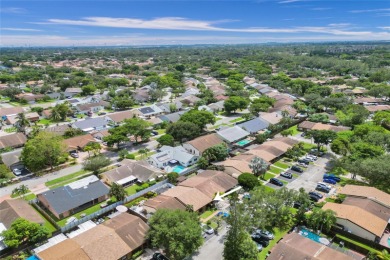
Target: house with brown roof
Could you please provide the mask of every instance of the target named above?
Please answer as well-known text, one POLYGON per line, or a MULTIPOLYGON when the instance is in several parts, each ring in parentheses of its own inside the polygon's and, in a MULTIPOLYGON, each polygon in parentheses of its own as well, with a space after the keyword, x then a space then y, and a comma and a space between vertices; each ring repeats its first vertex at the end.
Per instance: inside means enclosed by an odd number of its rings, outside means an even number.
POLYGON ((63 136, 67 130, 71 128, 69 125, 65 124, 63 125, 61 125, 49 127, 43 129, 43 131, 53 133, 55 135, 59 136, 63 136))
POLYGON ((189 205, 193 206, 193 210, 196 211, 200 211, 204 210, 207 205, 211 203, 213 199, 209 197, 196 188, 181 186, 176 186, 176 187, 169 189, 161 194, 170 197, 175 198, 183 204, 185 205, 189 205))
POLYGON ((374 113, 378 111, 389 111, 390 109, 390 105, 377 105, 375 106, 365 106, 365 107, 370 113, 374 113))
POLYGON ((12 134, 3 136, 0 137, 0 149, 11 148, 15 148, 22 147, 27 141, 27 137, 22 133, 16 133, 12 134))
POLYGON ((195 155, 200 156, 201 156, 204 151, 213 146, 224 143, 222 139, 215 133, 205 135, 194 139, 183 144, 183 147, 189 152, 195 155))
POLYGON ((45 220, 33 209, 31 205, 29 205, 27 201, 23 199, 11 199, 9 200, 5 200, 0 203, 0 223, 4 224, 5 228, 9 228, 14 221, 19 218, 23 218, 31 222, 37 223, 43 225, 45 220))
POLYGON ((293 232, 286 235, 271 249, 271 253, 267 258, 267 260, 326 260, 332 259, 337 260, 351 260, 356 259, 348 255, 342 253, 325 245, 316 242, 297 233, 293 232))
POLYGON ((18 100, 27 100, 28 103, 31 104, 35 103, 37 100, 41 99, 46 95, 40 94, 24 93, 22 93, 14 96, 18 100))
POLYGON ((270 163, 277 159, 285 153, 286 153, 288 149, 292 147, 299 142, 297 141, 287 137, 278 137, 280 138, 275 138, 272 140, 268 141, 253 149, 247 151, 246 153, 249 154, 256 155, 256 156, 261 158, 270 163))
POLYGON ((349 197, 361 198, 365 198, 373 201, 388 208, 390 208, 390 194, 384 192, 376 188, 367 186, 351 185, 345 185, 340 192, 340 194, 343 194, 348 196, 349 197))
POLYGON ((175 197, 166 196, 161 194, 153 198, 151 198, 144 202, 143 206, 144 210, 148 213, 153 213, 159 209, 170 209, 174 210, 177 209, 184 210, 186 209, 186 205, 180 201, 175 197))
POLYGON ((225 168, 224 172, 234 177, 234 178, 238 178, 239 175, 243 173, 250 173, 253 171, 249 168, 249 164, 252 159, 256 157, 256 155, 250 154, 240 154, 240 155, 233 157, 222 162, 215 163, 215 165, 221 165, 225 168))
POLYGON ((136 117, 140 115, 139 111, 135 109, 131 110, 129 110, 113 113, 106 116, 110 119, 109 120, 116 124, 118 124, 122 122, 126 119, 130 119, 136 117))
POLYGON ((72 151, 83 150, 86 145, 91 142, 97 142, 91 134, 84 134, 86 135, 77 136, 67 139, 63 140, 63 142, 67 147, 67 151, 72 151))
POLYGON ((139 217, 126 213, 122 213, 117 216, 78 235, 72 238, 67 239, 47 249, 37 253, 38 258, 42 260, 56 260, 60 259, 79 260, 107 260, 130 259, 133 253, 144 246, 146 239, 146 234, 149 228, 147 224, 139 217))
POLYGON ((95 113, 96 113, 104 109, 105 107, 110 105, 110 103, 105 101, 99 100, 101 101, 96 102, 80 104, 76 105, 76 110, 81 114, 86 114, 90 112, 95 113))
POLYGON ((259 117, 266 121, 270 124, 274 125, 279 123, 282 119, 284 117, 280 114, 276 112, 269 112, 271 113, 264 112, 260 112, 259 115, 259 117))
POLYGON ((323 206, 322 210, 331 210, 335 212, 337 219, 336 223, 342 226, 344 230, 349 232, 353 234, 368 240, 379 242, 389 222, 357 206, 350 205, 344 204, 340 204, 328 202, 323 206))
POLYGON ((351 129, 350 127, 340 126, 336 126, 328 124, 317 123, 308 121, 302 121, 298 126, 298 130, 301 131, 320 130, 328 130, 336 132, 346 131, 351 129))
POLYGON ((120 162, 121 166, 115 168, 105 172, 100 175, 102 180, 109 185, 111 185, 114 183, 124 186, 128 186, 136 182, 145 182, 154 179, 158 176, 163 174, 162 171, 152 166, 145 161, 138 161, 127 159, 120 162))

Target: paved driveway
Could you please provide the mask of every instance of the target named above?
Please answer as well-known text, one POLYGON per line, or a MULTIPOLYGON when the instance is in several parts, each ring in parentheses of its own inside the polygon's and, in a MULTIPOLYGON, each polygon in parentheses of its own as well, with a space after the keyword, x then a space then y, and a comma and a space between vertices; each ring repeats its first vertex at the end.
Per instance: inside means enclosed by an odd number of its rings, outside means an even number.
POLYGON ((225 226, 219 233, 218 235, 214 235, 207 241, 205 243, 199 250, 198 252, 188 259, 195 260, 222 260, 223 258, 223 253, 225 236, 227 231, 227 229, 225 226))

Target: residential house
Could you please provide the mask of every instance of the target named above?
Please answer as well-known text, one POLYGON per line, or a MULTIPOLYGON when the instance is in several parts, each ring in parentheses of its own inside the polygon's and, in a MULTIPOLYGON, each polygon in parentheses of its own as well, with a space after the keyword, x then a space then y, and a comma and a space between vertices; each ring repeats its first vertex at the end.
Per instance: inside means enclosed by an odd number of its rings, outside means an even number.
POLYGON ((221 165, 225 168, 224 172, 234 177, 234 178, 238 178, 239 175, 243 173, 251 173, 253 169, 249 168, 249 163, 250 163, 252 159, 256 157, 256 155, 250 154, 241 154, 234 157, 233 157, 221 162, 215 163, 215 165, 221 165))
POLYGON ((295 144, 299 143, 299 141, 286 137, 278 137, 264 143, 253 149, 247 151, 246 154, 251 154, 261 158, 266 161, 270 163, 271 163, 276 160, 281 156, 285 154, 289 148, 293 147, 295 144))
POLYGON ((124 186, 128 186, 136 182, 142 183, 154 179, 158 176, 163 174, 162 171, 152 166, 145 161, 138 161, 126 159, 120 162, 120 166, 111 170, 105 172, 101 174, 101 179, 110 186, 114 183, 124 186))
POLYGON ((148 122, 153 126, 155 126, 159 125, 164 122, 164 121, 157 117, 152 117, 152 118, 145 120, 148 122))
POLYGON ((286 235, 272 248, 267 260, 288 260, 292 259, 297 260, 327 260, 331 259, 338 260, 352 260, 360 258, 355 258, 325 245, 314 241, 299 234, 294 232, 293 232, 286 235))
POLYGON ((14 96, 18 100, 25 100, 30 104, 34 104, 37 100, 41 99, 46 95, 40 94, 24 93, 22 93, 14 96))
POLYGON ((378 98, 368 97, 365 97, 361 98, 356 98, 352 101, 356 104, 367 105, 375 105, 383 103, 387 103, 386 102, 384 99, 378 98))
POLYGON ((89 112, 96 113, 104 109, 105 107, 110 105, 110 103, 105 101, 99 101, 97 102, 89 103, 76 105, 76 109, 79 114, 88 114, 89 112))
POLYGON ((199 157, 190 153, 185 149, 181 146, 174 147, 168 146, 162 146, 159 150, 159 152, 155 154, 150 156, 147 160, 151 165, 158 168, 163 169, 165 168, 167 172, 171 172, 173 167, 178 163, 184 167, 188 167, 196 163, 199 157))
POLYGON ((187 106, 192 106, 196 104, 197 102, 201 100, 201 99, 197 97, 194 95, 190 95, 183 98, 180 98, 180 101, 184 104, 189 105, 187 106))
POLYGON ((60 125, 48 127, 43 129, 43 131, 47 132, 52 133, 55 135, 59 136, 63 136, 66 132, 67 130, 71 128, 68 124, 62 124, 64 125, 60 125))
POLYGON ((199 80, 192 78, 184 78, 184 84, 187 88, 196 87, 200 82, 199 80))
POLYGON ((213 146, 218 145, 224 143, 224 142, 216 133, 212 133, 212 134, 205 135, 194 139, 183 144, 183 146, 188 152, 197 156, 201 156, 204 151, 213 146))
POLYGON ((250 135, 251 134, 238 126, 232 126, 234 127, 230 127, 217 131, 217 135, 228 143, 231 144, 236 142, 250 135))
POLYGON ((1 154, 2 163, 3 162, 8 168, 13 169, 19 167, 23 164, 22 163, 20 160, 22 149, 18 149, 10 152, 4 153, 1 154))
POLYGON ((170 197, 175 198, 183 204, 187 206, 188 205, 192 206, 193 210, 196 211, 203 211, 206 207, 208 205, 213 201, 213 199, 209 197, 196 188, 190 187, 180 186, 176 186, 162 193, 162 195, 170 197))
POLYGON ((99 140, 103 140, 103 138, 109 136, 110 134, 108 130, 106 129, 104 130, 100 130, 95 132, 91 132, 91 134, 94 138, 99 140))
POLYGON ((217 101, 219 102, 209 104, 208 106, 211 110, 213 113, 217 113, 224 110, 224 100, 220 100, 222 101, 217 101))
POLYGON ((169 209, 176 210, 176 209, 185 210, 187 206, 175 197, 167 196, 161 194, 157 196, 149 199, 144 202, 143 207, 146 212, 152 214, 159 209, 169 209))
POLYGON ((64 240, 36 254, 40 260, 56 260, 60 259, 79 260, 107 260, 130 259, 133 253, 142 248, 146 242, 146 235, 149 228, 147 224, 142 219, 137 216, 126 213, 120 213, 120 214, 76 236, 64 240))
POLYGON ((160 114, 164 111, 159 108, 159 107, 154 104, 150 106, 146 106, 144 107, 138 108, 139 113, 140 111, 140 116, 147 117, 145 118, 150 118, 151 116, 155 116, 160 114))
POLYGON ((138 110, 134 109, 133 110, 129 110, 118 112, 117 112, 110 114, 107 115, 107 118, 111 121, 116 124, 118 124, 122 123, 125 119, 129 119, 137 117, 140 114, 138 110))
POLYGON ((78 129, 79 129, 85 132, 90 132, 94 130, 102 130, 108 128, 109 128, 109 121, 105 118, 107 117, 96 117, 94 118, 87 118, 84 120, 77 121, 72 124, 72 127, 78 129))
POLYGON ((350 130, 350 127, 338 126, 331 125, 327 124, 318 123, 307 121, 302 121, 298 126, 298 130, 301 131, 320 130, 330 130, 336 132, 350 130))
POLYGON ((228 96, 220 94, 221 95, 216 95, 215 98, 216 99, 219 101, 224 101, 229 98, 228 96))
POLYGON ((191 96, 195 96, 199 94, 200 92, 200 90, 196 88, 187 88, 185 92, 181 95, 181 98, 185 98, 191 96))
POLYGON ((22 133, 16 133, 12 134, 6 135, 0 137, 0 149, 11 148, 15 148, 22 147, 27 141, 27 137, 22 133))
POLYGON ((345 185, 340 192, 340 194, 343 194, 349 196, 347 197, 359 198, 363 198, 371 200, 375 202, 388 208, 390 208, 390 194, 384 192, 376 188, 367 186, 349 185, 345 185))
POLYGON ((205 105, 202 105, 198 107, 198 110, 201 111, 205 111, 213 113, 214 111, 212 109, 205 105))
POLYGON ((265 120, 259 117, 253 119, 243 123, 236 125, 238 126, 251 134, 256 134, 260 131, 266 129, 269 125, 269 123, 265 120))
POLYGON ((94 175, 84 178, 61 187, 50 190, 37 195, 37 198, 42 205, 59 219, 62 219, 103 201, 108 199, 109 188, 105 185, 94 175))
POLYGON ((31 113, 26 113, 25 117, 31 122, 34 122, 39 121, 40 117, 38 113, 36 112, 29 112, 31 113))
POLYGON ((67 147, 67 151, 74 151, 83 150, 86 145, 92 142, 97 142, 91 134, 84 134, 86 135, 77 136, 63 140, 63 142, 67 147))
POLYGON ((173 113, 173 112, 180 111, 182 109, 183 105, 179 100, 175 100, 174 102, 170 103, 165 103, 157 104, 157 105, 163 112, 168 113, 173 113), (175 110, 171 111, 172 109, 170 108, 175 108, 173 109, 175 110))
POLYGON ((151 95, 150 97, 149 92, 152 88, 149 86, 144 86, 142 87, 137 89, 133 92, 132 96, 134 100, 140 103, 143 103, 149 101, 151 99, 151 95))
POLYGON ((78 95, 82 93, 82 89, 80 88, 67 88, 64 92, 64 94, 66 98, 70 98, 76 95, 78 95))
POLYGON ((23 218, 31 222, 37 223, 43 225, 45 221, 38 213, 26 200, 22 199, 9 199, 7 200, 3 200, 0 204, 0 222, 8 229, 14 221, 19 218, 23 218))
POLYGON ((390 109, 390 105, 377 105, 375 106, 365 106, 365 107, 370 113, 374 113, 378 111, 389 111, 390 109))
POLYGON ((336 223, 342 226, 344 230, 363 238, 372 241, 379 242, 389 222, 368 211, 358 206, 351 205, 345 204, 340 204, 328 202, 323 206, 322 210, 331 210, 335 212, 337 219, 336 223))
POLYGON ((158 117, 159 119, 165 122, 174 123, 180 120, 181 115, 182 115, 188 111, 180 111, 178 112, 172 113, 170 114, 162 115, 158 117))
POLYGON ((270 124, 274 125, 279 123, 282 119, 283 117, 280 113, 276 112, 269 112, 271 113, 264 112, 260 112, 259 115, 260 118, 266 121, 270 124))
POLYGON ((21 107, 10 107, 8 108, 0 108, 0 116, 2 120, 2 121, 6 121, 8 117, 11 117, 16 116, 20 113, 24 113, 24 109, 21 107))
POLYGON ((42 114, 43 118, 50 119, 51 118, 52 110, 50 109, 46 109, 42 111, 42 114))

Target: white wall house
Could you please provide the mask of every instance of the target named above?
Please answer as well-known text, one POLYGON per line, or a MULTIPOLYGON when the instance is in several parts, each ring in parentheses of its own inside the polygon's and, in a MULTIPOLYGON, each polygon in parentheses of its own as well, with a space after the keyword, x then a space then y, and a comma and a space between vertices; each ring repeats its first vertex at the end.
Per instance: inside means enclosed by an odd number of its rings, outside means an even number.
POLYGON ((171 164, 180 163, 183 167, 188 167, 194 164, 198 161, 199 156, 198 156, 191 154, 182 147, 181 146, 173 147, 168 146, 164 146, 160 148, 160 152, 156 154, 150 156, 147 160, 151 165, 156 167, 162 169, 170 165, 171 164))

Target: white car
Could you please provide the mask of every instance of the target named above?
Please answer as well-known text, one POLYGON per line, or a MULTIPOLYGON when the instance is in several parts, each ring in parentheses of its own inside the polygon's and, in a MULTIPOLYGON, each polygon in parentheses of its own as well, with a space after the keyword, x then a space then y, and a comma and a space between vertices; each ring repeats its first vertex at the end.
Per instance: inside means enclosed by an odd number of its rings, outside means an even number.
POLYGON ((333 187, 323 182, 319 182, 316 184, 327 188, 330 189, 333 187))
POLYGON ((16 168, 11 171, 17 176, 18 176, 22 174, 22 170, 24 169, 20 169, 16 168))
POLYGON ((313 155, 307 155, 308 158, 312 158, 312 159, 316 160, 319 158, 317 156, 313 155))

